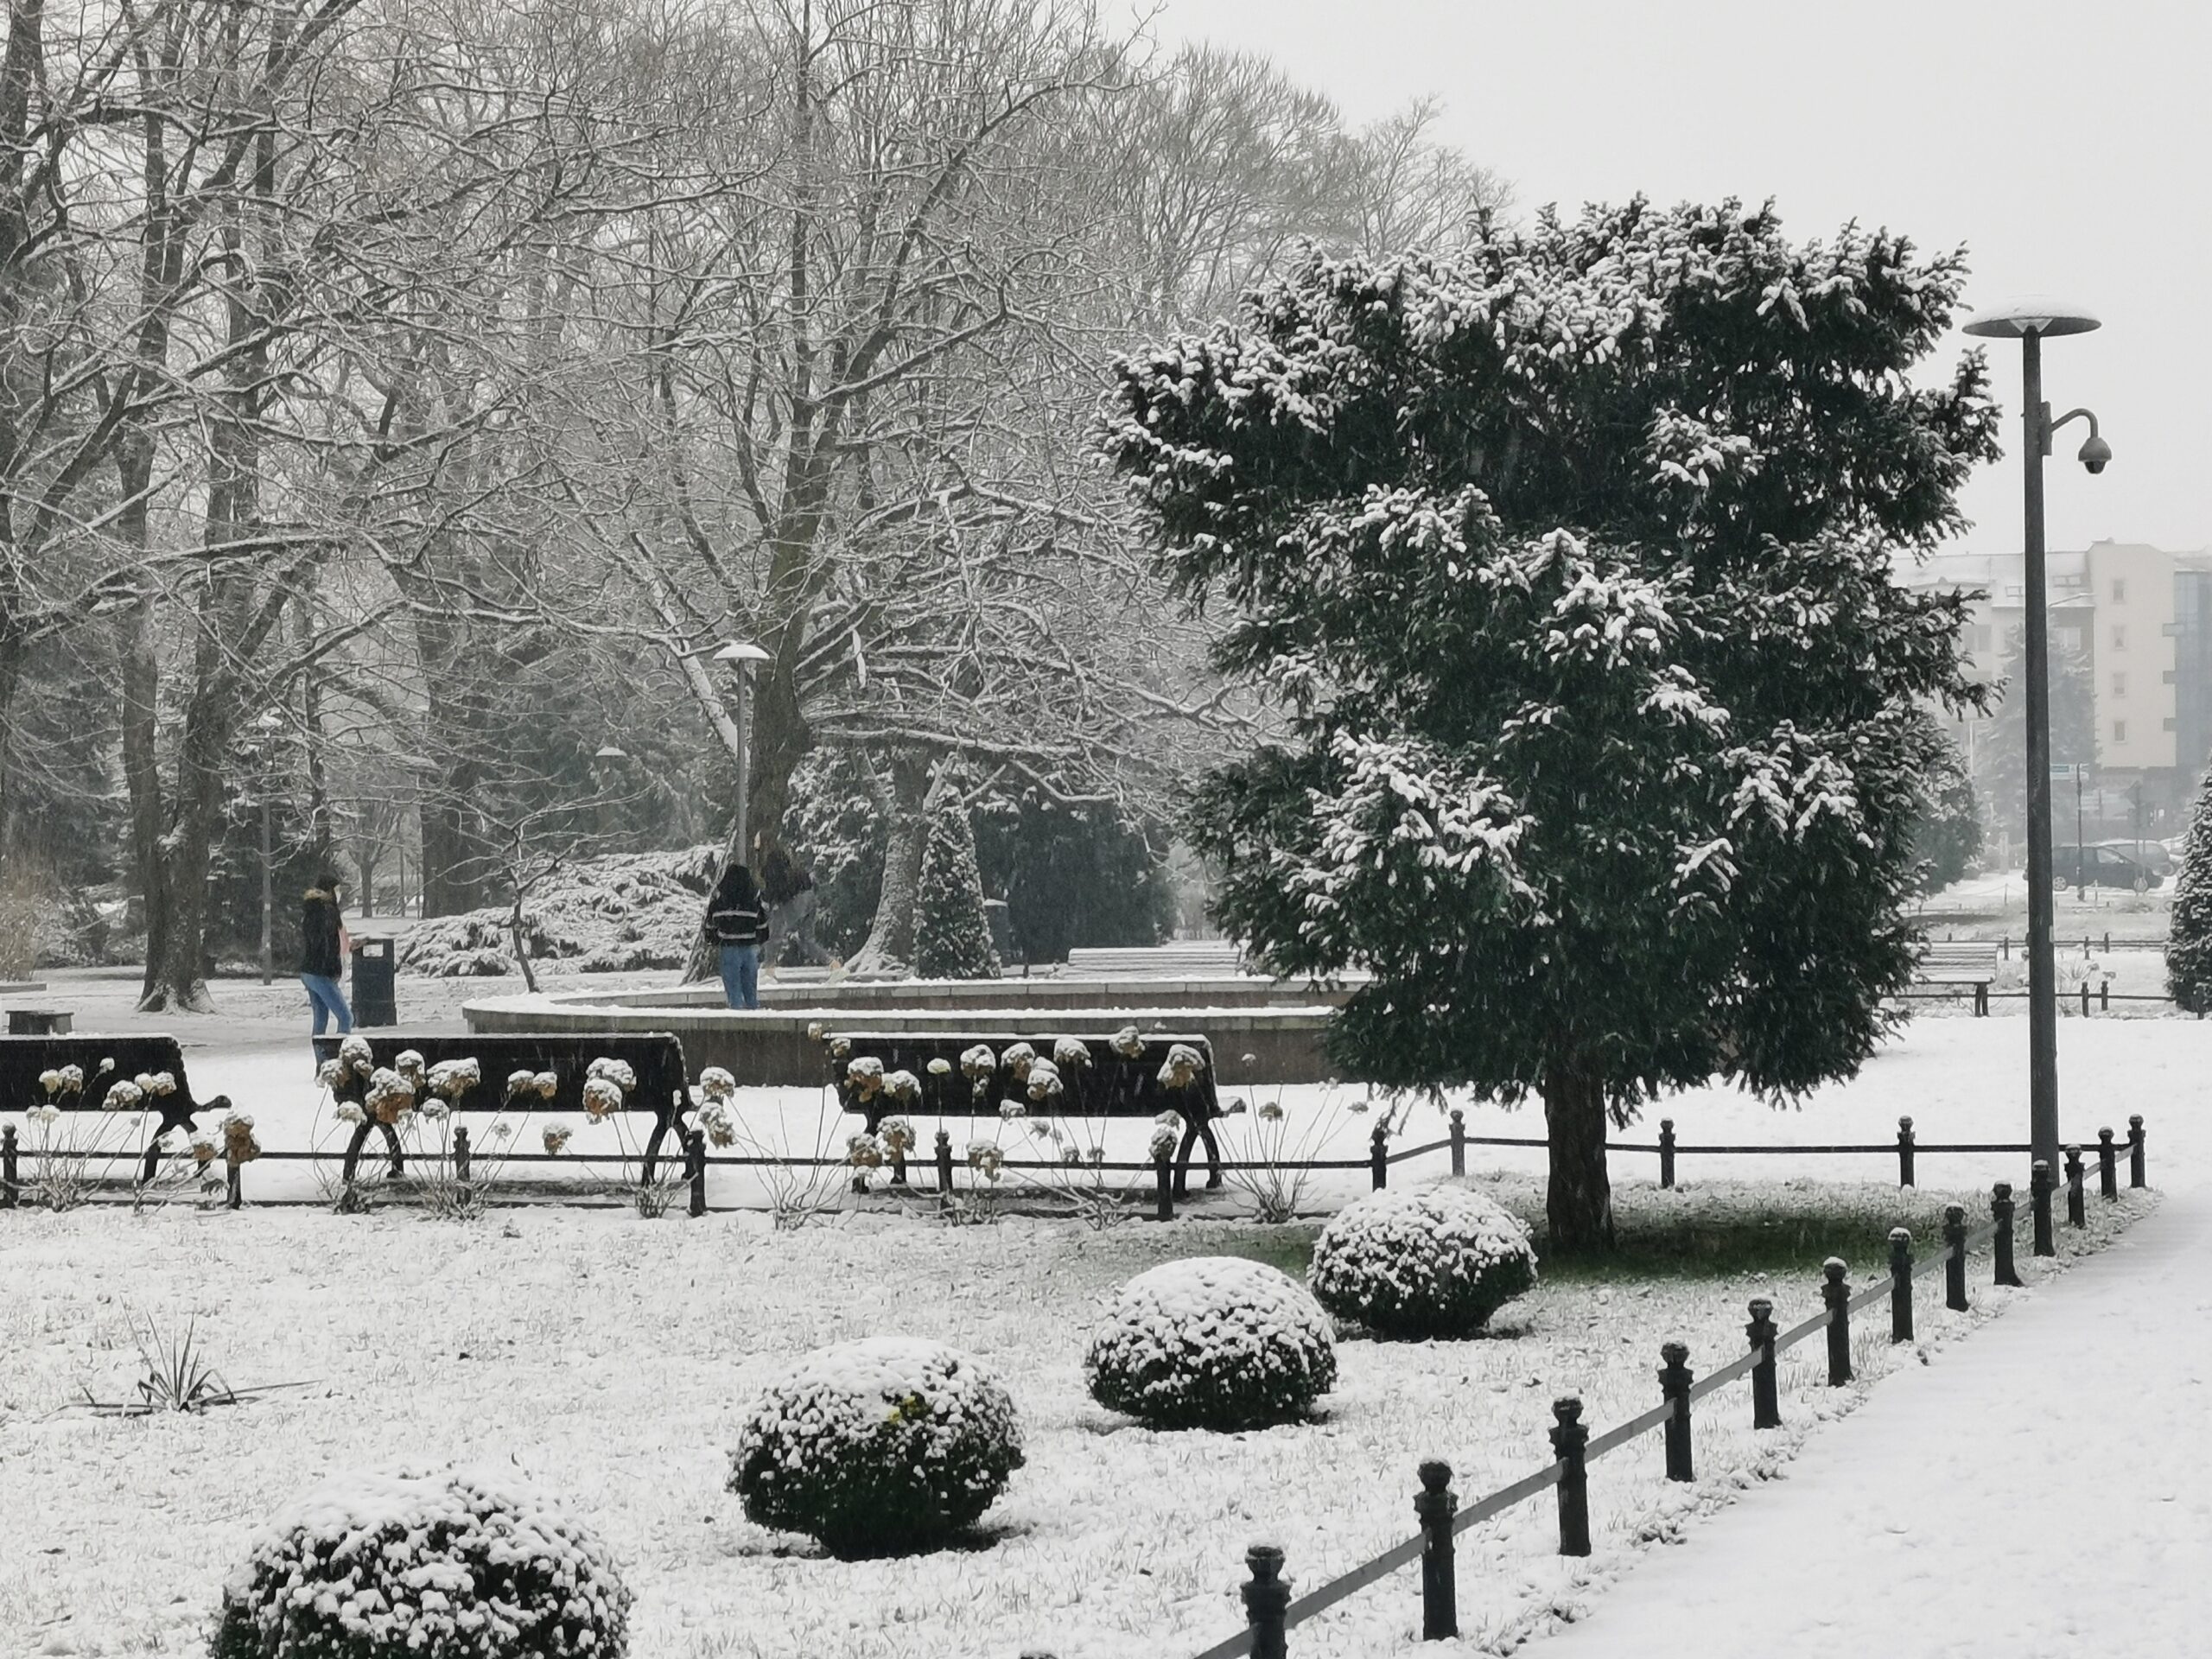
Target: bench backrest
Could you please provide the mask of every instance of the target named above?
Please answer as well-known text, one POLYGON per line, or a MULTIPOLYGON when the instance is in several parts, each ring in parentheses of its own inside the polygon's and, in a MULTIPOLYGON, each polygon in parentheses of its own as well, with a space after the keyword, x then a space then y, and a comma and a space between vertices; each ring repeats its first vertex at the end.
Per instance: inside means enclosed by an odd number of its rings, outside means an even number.
POLYGON ((1119 1052, 1111 1035, 1020 1036, 1007 1033, 959 1033, 832 1032, 824 1037, 826 1065, 843 1109, 864 1116, 872 1130, 883 1117, 898 1114, 943 1116, 995 1115, 1005 1100, 1019 1101, 1026 1111, 1041 1116, 1151 1117, 1169 1109, 1206 1122, 1221 1116, 1211 1043, 1200 1035, 1147 1033, 1132 1055, 1119 1052), (1057 1105, 1031 1101, 1027 1083, 1016 1078, 1002 1058, 1009 1048, 1026 1042, 1039 1058, 1051 1059, 1058 1042, 1081 1042, 1090 1060, 1085 1066, 1058 1065, 1065 1092, 1057 1105), (880 1090, 866 1099, 849 1075, 852 1058, 879 1059, 885 1074, 907 1071, 921 1084, 922 1097, 918 1103, 899 1103, 880 1090), (1204 1062, 1188 1086, 1178 1090, 1161 1083, 1160 1074, 1172 1050, 1179 1046, 1196 1051, 1204 1062), (988 1048, 997 1064, 988 1078, 971 1078, 963 1071, 963 1057, 979 1046, 988 1048), (929 1062, 944 1060, 950 1070, 933 1075, 929 1062))
MULTIPOLYGON (((379 1032, 353 1034, 366 1042, 374 1065, 390 1068, 403 1052, 419 1053, 427 1068, 446 1061, 474 1059, 482 1075, 480 1084, 453 1103, 455 1111, 487 1113, 508 1109, 506 1081, 512 1071, 551 1072, 558 1081, 555 1096, 530 1101, 531 1113, 577 1112, 584 1109, 583 1091, 592 1062, 604 1058, 629 1065, 637 1080, 626 1099, 625 1110, 652 1112, 662 1123, 677 1122, 688 1103, 688 1080, 680 1040, 672 1033, 606 1033, 415 1035, 379 1032)), ((314 1039, 318 1063, 338 1057, 345 1039, 328 1035, 314 1039)), ((338 1099, 359 1103, 367 1080, 353 1074, 334 1092, 338 1099)))
POLYGON ((1995 969, 1999 958, 1999 946, 1992 941, 1929 941, 1923 946, 1920 959, 1923 965, 1946 968, 1995 969))
POLYGON ((61 1036, 0 1036, 0 1112, 20 1111, 48 1103, 65 1111, 104 1109, 107 1093, 115 1082, 166 1072, 175 1082, 173 1093, 148 1098, 143 1109, 162 1113, 165 1128, 185 1125, 204 1105, 194 1099, 179 1045, 173 1036, 156 1034, 73 1035, 61 1036), (42 1074, 73 1065, 80 1070, 84 1080, 81 1090, 49 1096, 39 1080, 42 1074))

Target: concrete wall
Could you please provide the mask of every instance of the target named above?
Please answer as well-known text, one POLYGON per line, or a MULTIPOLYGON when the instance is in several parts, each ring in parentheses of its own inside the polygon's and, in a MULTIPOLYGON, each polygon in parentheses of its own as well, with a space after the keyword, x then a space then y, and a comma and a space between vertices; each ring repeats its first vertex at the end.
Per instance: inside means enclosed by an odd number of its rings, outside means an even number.
POLYGON ((810 1026, 850 1032, 957 1032, 1003 1039, 1105 1035, 1132 1023, 1147 1031, 1201 1034, 1212 1043, 1224 1095, 1246 1084, 1316 1083, 1338 1075, 1323 1050, 1322 1035, 1340 994, 1313 993, 1266 980, 1103 982, 1037 980, 768 987, 761 1010, 740 1012, 722 1007, 718 987, 592 995, 491 997, 465 1006, 464 1017, 474 1032, 669 1031, 679 1037, 692 1076, 707 1065, 721 1065, 743 1085, 817 1085, 827 1080, 821 1039, 808 1034, 810 1026))

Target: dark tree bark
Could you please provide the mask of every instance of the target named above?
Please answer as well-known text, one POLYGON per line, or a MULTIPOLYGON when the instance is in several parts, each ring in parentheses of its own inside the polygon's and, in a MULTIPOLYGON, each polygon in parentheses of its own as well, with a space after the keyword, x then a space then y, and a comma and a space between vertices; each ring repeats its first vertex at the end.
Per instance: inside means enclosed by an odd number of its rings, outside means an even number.
POLYGON ((1605 1143, 1609 1128, 1606 1090, 1600 1070, 1587 1057, 1570 1054, 1555 1058, 1546 1066, 1542 1090, 1549 1146, 1549 1171, 1547 1215, 1552 1249, 1569 1252, 1610 1250, 1616 1242, 1605 1143))

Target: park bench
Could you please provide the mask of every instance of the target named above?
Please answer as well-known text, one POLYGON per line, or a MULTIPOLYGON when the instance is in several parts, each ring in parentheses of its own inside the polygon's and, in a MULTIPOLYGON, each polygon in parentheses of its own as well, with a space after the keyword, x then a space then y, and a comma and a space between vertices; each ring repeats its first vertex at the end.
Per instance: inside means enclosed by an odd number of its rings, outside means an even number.
POLYGON ((61 1036, 72 1033, 74 1014, 67 1010, 17 1007, 7 1011, 7 1034, 10 1036, 61 1036))
MULTIPOLYGON (((378 1033, 373 1036, 355 1033, 353 1039, 365 1046, 373 1068, 393 1068, 399 1056, 410 1051, 420 1056, 426 1071, 445 1062, 476 1061, 480 1082, 449 1103, 456 1114, 494 1115, 515 1109, 507 1098, 507 1080, 513 1072, 552 1073, 557 1083, 551 1097, 533 1096, 527 1109, 534 1114, 587 1112, 584 1093, 593 1063, 603 1059, 628 1065, 636 1083, 625 1095, 623 1111, 650 1115, 653 1121, 642 1157, 643 1179, 652 1182, 662 1142, 673 1132, 681 1148, 690 1096, 681 1043, 674 1034, 619 1033, 416 1035, 378 1033)), ((360 1153, 372 1129, 383 1132, 393 1177, 404 1173, 404 1161, 396 1128, 369 1115, 356 1125, 344 1154, 340 1177, 349 1184, 356 1176, 360 1153)), ((331 1085, 334 1099, 362 1107, 369 1090, 371 1077, 353 1069, 331 1085)), ((346 1039, 329 1034, 313 1039, 318 1063, 338 1059, 346 1039)))
MULTIPOLYGON (((231 1109, 229 1098, 219 1095, 201 1103, 194 1098, 177 1040, 173 1036, 152 1034, 100 1035, 0 1036, 0 1114, 23 1112, 48 1103, 63 1112, 99 1112, 105 1109, 110 1091, 117 1083, 166 1075, 175 1084, 168 1092, 149 1092, 134 1109, 158 1114, 158 1123, 148 1140, 139 1172, 140 1181, 150 1181, 161 1160, 160 1141, 173 1130, 194 1131, 194 1117, 203 1112, 222 1113, 231 1109), (73 1066, 82 1078, 81 1088, 49 1093, 40 1080, 46 1072, 64 1072, 73 1066)), ((16 1195, 10 1181, 0 1201, 13 1204, 16 1195)))
POLYGON ((1185 1127, 1174 1160, 1174 1191, 1186 1191, 1191 1154, 1201 1141, 1206 1149, 1210 1189, 1222 1185, 1221 1152, 1211 1124, 1221 1116, 1211 1043, 1200 1035, 1147 1033, 1125 1053, 1116 1036, 1019 1036, 1004 1033, 830 1033, 823 1038, 830 1076, 843 1111, 861 1116, 870 1135, 890 1116, 991 1116, 1007 1101, 1018 1102, 1027 1117, 1152 1118, 1169 1110, 1180 1116, 1185 1127), (1080 1041, 1090 1058, 1087 1066, 1056 1066, 1065 1091, 1056 1103, 1039 1103, 1001 1060, 987 1079, 973 1078, 963 1070, 963 1057, 980 1046, 997 1057, 1026 1042, 1039 1058, 1052 1059, 1058 1044, 1080 1041), (902 1103, 880 1088, 868 1091, 854 1080, 851 1067, 855 1059, 874 1059, 886 1077, 904 1071, 920 1084, 919 1100, 902 1103), (1177 1046, 1195 1051, 1203 1061, 1189 1084, 1179 1090, 1162 1082, 1161 1072, 1177 1046), (945 1070, 931 1072, 932 1060, 945 1061, 945 1070))
POLYGON ((1230 940, 1192 940, 1151 947, 1081 947, 1070 950, 1065 970, 1070 976, 1090 978, 1156 978, 1233 977, 1244 972, 1240 946, 1230 940))
POLYGON ((1989 992, 1998 970, 2000 947, 1993 941, 1929 941, 1923 945, 1915 975, 1916 983, 1972 989, 1974 1015, 1986 1018, 1989 1012, 1989 992))

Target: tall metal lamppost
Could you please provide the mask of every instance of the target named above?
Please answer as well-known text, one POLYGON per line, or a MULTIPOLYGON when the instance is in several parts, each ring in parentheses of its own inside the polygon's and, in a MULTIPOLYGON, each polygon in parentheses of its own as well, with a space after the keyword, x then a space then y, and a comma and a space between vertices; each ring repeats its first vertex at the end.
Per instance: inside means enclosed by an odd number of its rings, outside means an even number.
POLYGON ((2042 389, 2041 345, 2044 339, 2093 332, 2101 321, 2082 308, 2036 296, 1977 312, 1964 326, 1964 333, 1975 337, 2019 340, 2023 345, 2024 499, 2025 702, 2028 925, 2031 1040, 2030 1070, 2031 1157, 2056 1172, 2060 1160, 2053 897, 2044 465, 2057 429, 2079 417, 2088 420, 2090 431, 2077 456, 2091 474, 2102 473, 2113 453, 2098 432, 2095 415, 2077 407, 2054 421, 2042 389))
POLYGON ((713 653, 713 660, 734 664, 737 679, 737 701, 735 721, 739 740, 737 747, 737 797, 734 842, 734 856, 741 861, 750 862, 750 847, 747 831, 749 786, 750 721, 749 714, 751 671, 753 664, 771 660, 771 653, 753 642, 734 640, 727 643, 713 653))

